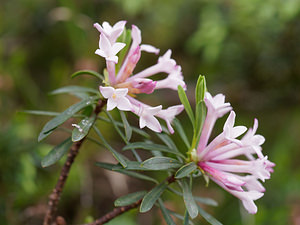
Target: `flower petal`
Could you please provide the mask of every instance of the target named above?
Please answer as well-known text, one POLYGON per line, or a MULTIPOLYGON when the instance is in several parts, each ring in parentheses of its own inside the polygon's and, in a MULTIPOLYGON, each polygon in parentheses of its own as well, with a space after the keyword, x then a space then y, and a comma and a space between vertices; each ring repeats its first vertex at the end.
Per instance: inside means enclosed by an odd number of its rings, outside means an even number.
POLYGON ((106 87, 100 86, 99 88, 101 93, 103 97, 107 99, 108 98, 113 97, 111 96, 115 93, 114 92, 115 89, 111 87, 106 87))
POLYGON ((160 50, 160 49, 154 47, 154 46, 146 44, 143 44, 140 46, 141 50, 141 51, 145 51, 147 52, 157 54, 155 55, 159 54, 160 50))
POLYGON ((120 97, 116 100, 117 104, 117 108, 120 110, 125 111, 131 111, 132 109, 132 107, 130 101, 125 97, 120 97))
POLYGON ((107 102, 107 111, 109 111, 113 109, 117 106, 117 102, 115 101, 111 98, 109 98, 107 102))

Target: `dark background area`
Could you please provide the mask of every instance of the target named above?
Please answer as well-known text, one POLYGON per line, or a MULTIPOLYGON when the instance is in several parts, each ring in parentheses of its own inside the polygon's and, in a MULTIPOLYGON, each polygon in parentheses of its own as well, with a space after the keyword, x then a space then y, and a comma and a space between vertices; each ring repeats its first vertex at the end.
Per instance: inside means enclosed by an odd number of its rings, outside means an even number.
MULTIPOLYGON (((90 76, 71 79, 70 75, 78 69, 91 69, 102 73, 105 64, 103 59, 93 53, 98 47, 99 32, 93 28, 93 23, 107 21, 113 24, 120 20, 128 20, 127 29, 134 23, 142 30, 143 43, 153 45, 161 49, 160 55, 170 48, 173 52, 172 56, 182 68, 188 87, 188 94, 192 100, 196 81, 199 74, 205 75, 209 91, 213 94, 224 93, 237 114, 237 124, 252 126, 254 117, 259 119, 258 133, 265 135, 264 153, 276 164, 274 175, 264 184, 267 190, 264 197, 257 201, 258 213, 252 216, 241 210, 239 201, 212 183, 206 188, 200 180, 194 186, 194 195, 212 197, 220 203, 218 207, 205 207, 208 211, 224 224, 236 225, 269 224, 300 224, 300 138, 300 0, 267 0, 263 1, 233 0, 138 0, 91 0, 79 1, 67 0, 63 1, 47 0, 5 0, 0 3, 0 169, 0 223, 14 225, 21 224, 40 225, 46 207, 47 197, 55 184, 63 160, 57 165, 47 168, 42 168, 40 162, 50 149, 66 137, 65 133, 57 132, 42 143, 37 143, 38 133, 49 118, 23 114, 17 112, 25 109, 57 111, 62 111, 78 100, 71 96, 48 96, 49 91, 65 85, 80 85, 96 87, 100 84, 90 76)), ((75 163, 63 194, 59 210, 72 225, 92 220, 92 216, 98 217, 112 209, 114 200, 121 195, 145 188, 151 188, 150 183, 145 183, 95 167, 94 162, 98 160, 107 162, 113 160, 109 153, 93 144, 86 143, 75 163)), ((149 213, 141 215, 136 219, 136 210, 121 216, 121 224, 160 224, 162 220, 158 210, 153 210, 149 213)), ((110 126, 102 125, 107 137, 115 146, 123 145, 110 126)), ((167 206, 178 211, 182 210, 182 202, 170 194, 163 197, 167 200, 167 206)), ((178 103, 176 91, 161 99, 159 95, 153 96, 154 101, 162 100, 163 104, 178 103)), ((144 54, 137 70, 156 63, 156 57, 144 54)), ((216 133, 221 131, 223 119, 217 125, 216 133)), ((204 220, 199 217, 195 223, 205 224, 204 220)), ((187 120, 187 116, 183 114, 178 118, 183 121, 187 120)), ((114 220, 110 224, 120 224, 120 220, 114 220)), ((137 120, 133 119, 131 123, 137 125, 137 120)), ((65 126, 70 127, 71 120, 65 126)))

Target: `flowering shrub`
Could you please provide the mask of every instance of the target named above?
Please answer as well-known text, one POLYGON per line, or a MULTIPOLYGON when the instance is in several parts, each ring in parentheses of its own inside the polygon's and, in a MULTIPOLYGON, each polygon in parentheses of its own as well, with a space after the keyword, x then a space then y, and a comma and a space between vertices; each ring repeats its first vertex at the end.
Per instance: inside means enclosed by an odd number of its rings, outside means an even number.
POLYGON ((236 115, 229 103, 225 103, 225 95, 219 94, 213 97, 207 90, 206 83, 204 76, 199 76, 195 92, 195 110, 193 111, 190 103, 185 93, 186 85, 183 79, 181 68, 171 56, 171 49, 158 58, 158 63, 139 72, 133 72, 143 51, 158 54, 160 50, 152 46, 141 44, 141 31, 133 25, 131 31, 125 28, 126 21, 121 21, 112 26, 106 22, 94 25, 100 33, 99 48, 95 53, 106 59, 106 68, 103 75, 93 71, 78 71, 73 77, 83 74, 88 74, 98 77, 102 82, 98 90, 86 87, 74 86, 63 87, 53 92, 54 94, 73 93, 82 100, 61 113, 31 111, 31 113, 56 116, 43 127, 38 140, 43 140, 68 119, 72 117, 81 118, 78 124, 73 124, 72 135, 52 150, 41 162, 44 167, 54 164, 69 150, 66 162, 63 167, 57 184, 49 198, 49 207, 44 220, 44 225, 55 223, 62 224, 63 217, 57 215, 57 206, 71 167, 84 141, 93 141, 109 151, 116 160, 116 164, 97 162, 96 165, 102 168, 131 176, 155 184, 151 190, 143 190, 118 198, 115 202, 116 209, 96 220, 92 224, 102 224, 133 208, 139 207, 140 212, 147 212, 155 205, 159 207, 167 224, 174 224, 174 217, 182 219, 184 224, 189 224, 190 219, 196 218, 199 213, 211 224, 221 224, 201 208, 199 204, 216 205, 215 200, 193 196, 192 189, 193 180, 203 177, 207 183, 210 179, 227 191, 241 200, 245 209, 252 214, 258 212, 254 201, 262 197, 265 190, 260 182, 270 178, 274 165, 262 152, 263 136, 256 134, 259 122, 255 118, 253 127, 248 129, 243 126, 234 126, 236 115), (178 91, 178 95, 182 105, 171 106, 163 110, 161 105, 152 107, 136 99, 140 93, 149 94, 160 88, 166 88, 178 91), (125 144, 123 150, 131 150, 135 160, 130 160, 117 150, 105 139, 97 125, 98 119, 112 124, 125 144), (186 210, 183 216, 166 208, 161 197, 166 190, 183 198, 186 210), (193 128, 193 135, 189 138, 185 133, 185 128, 175 117, 185 109, 193 128), (216 120, 229 112, 229 116, 223 127, 223 132, 209 142, 210 137, 216 120), (139 117, 139 128, 130 125, 123 111, 130 111, 139 117), (170 137, 174 132, 178 133, 186 149, 179 149, 170 137), (146 131, 138 129, 149 127, 164 144, 154 142, 146 131), (154 173, 146 174, 150 171, 162 171, 166 173, 166 178, 161 181, 157 180, 154 173), (143 161, 140 156, 140 150, 147 150, 154 156, 143 161), (116 107, 119 112, 123 123, 116 121, 110 113, 116 107), (142 141, 136 142, 131 140, 133 131, 142 137, 142 141), (154 74, 166 73, 162 80, 154 80, 150 79, 154 74), (89 132, 94 132, 98 136, 99 140, 89 137, 89 132), (167 128, 160 124, 157 118, 165 120, 167 128), (105 113, 106 117, 100 116, 105 113))

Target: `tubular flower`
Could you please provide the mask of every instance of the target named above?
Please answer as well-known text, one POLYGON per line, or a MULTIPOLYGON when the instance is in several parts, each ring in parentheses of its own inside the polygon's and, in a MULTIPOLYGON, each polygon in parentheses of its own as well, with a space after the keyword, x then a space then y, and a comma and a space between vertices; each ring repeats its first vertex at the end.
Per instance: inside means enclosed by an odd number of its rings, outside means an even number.
POLYGON ((242 201, 244 207, 249 213, 254 214, 258 211, 254 201, 262 197, 265 190, 259 180, 263 182, 269 178, 275 164, 271 162, 263 155, 261 146, 264 142, 264 137, 256 133, 258 126, 258 122, 255 118, 253 127, 248 129, 243 126, 234 126, 236 116, 234 111, 231 111, 223 127, 223 132, 216 137, 209 143, 208 142, 213 127, 216 120, 224 115, 231 110, 230 104, 225 102, 225 96, 220 94, 213 97, 207 92, 204 99, 207 109, 207 114, 197 149, 198 165, 201 171, 221 187, 242 201), (246 132, 246 134, 240 139, 236 139, 246 132))
POLYGON ((147 127, 152 130, 160 133, 162 129, 157 117, 166 121, 170 133, 174 132, 171 123, 175 116, 179 114, 183 109, 183 105, 173 106, 162 110, 162 106, 152 107, 141 102, 135 99, 136 95, 141 93, 150 94, 156 90, 166 88, 176 90, 179 84, 186 89, 186 85, 183 79, 181 68, 171 56, 171 50, 168 50, 164 55, 159 57, 157 64, 151 66, 137 73, 133 74, 135 68, 141 56, 141 51, 158 54, 160 50, 148 44, 141 44, 141 32, 137 26, 132 25, 131 34, 131 44, 124 49, 127 53, 125 57, 120 60, 118 53, 124 48, 126 44, 121 42, 117 42, 118 37, 125 31, 125 21, 121 21, 112 26, 106 22, 101 25, 97 23, 93 25, 100 33, 99 48, 95 53, 100 56, 105 58, 106 62, 107 77, 105 81, 106 87, 101 86, 100 91, 103 97, 108 99, 108 103, 107 110, 111 110, 116 107, 120 110, 130 110, 140 118, 140 128, 147 127), (162 80, 152 80, 151 77, 160 73, 166 74, 162 80))

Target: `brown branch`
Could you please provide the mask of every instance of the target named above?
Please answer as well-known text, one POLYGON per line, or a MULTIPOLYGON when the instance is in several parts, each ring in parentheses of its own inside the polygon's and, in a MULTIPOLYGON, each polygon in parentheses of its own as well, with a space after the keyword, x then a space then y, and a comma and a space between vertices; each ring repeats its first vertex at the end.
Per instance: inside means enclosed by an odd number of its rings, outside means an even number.
MULTIPOLYGON (((114 210, 106 214, 100 218, 91 223, 83 224, 84 225, 101 225, 106 223, 118 216, 132 209, 137 207, 141 204, 142 200, 143 199, 139 200, 134 203, 130 204, 131 205, 116 208, 112 209, 114 210)), ((168 185, 176 181, 175 177, 176 176, 172 175, 165 179, 165 183, 166 181, 168 185)))
POLYGON ((82 225, 100 225, 104 224, 108 222, 114 218, 130 210, 139 206, 142 200, 140 200, 136 202, 127 206, 126 206, 115 208, 110 212, 106 214, 100 218, 91 223, 85 224, 82 225))
MULTIPOLYGON (((44 219, 43 225, 51 225, 52 223, 57 224, 61 224, 56 218, 55 220, 55 215, 57 211, 57 207, 66 181, 68 177, 70 169, 78 153, 81 146, 85 139, 84 137, 82 140, 73 143, 67 156, 67 159, 61 171, 60 176, 55 187, 49 197, 48 206, 48 208, 45 216, 44 219)), ((94 112, 97 116, 101 111, 103 107, 106 103, 106 101, 100 100, 94 111, 94 112)), ((63 220, 63 218, 59 217, 59 220, 63 220)))

